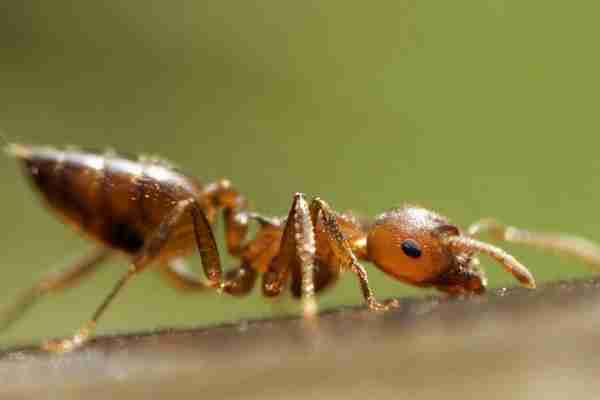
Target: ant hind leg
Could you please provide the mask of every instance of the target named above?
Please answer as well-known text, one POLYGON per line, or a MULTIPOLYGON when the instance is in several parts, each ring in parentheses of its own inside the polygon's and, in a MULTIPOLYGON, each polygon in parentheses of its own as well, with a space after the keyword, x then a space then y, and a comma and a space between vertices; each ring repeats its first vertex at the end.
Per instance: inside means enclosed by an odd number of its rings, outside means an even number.
POLYGON ((154 232, 145 242, 143 247, 134 258, 126 273, 120 278, 86 324, 81 327, 73 336, 67 339, 46 342, 42 347, 46 350, 56 352, 66 352, 74 350, 87 342, 95 329, 99 320, 109 306, 130 280, 141 272, 154 261, 170 238, 173 229, 184 215, 189 211, 192 216, 197 243, 204 269, 210 281, 209 287, 223 287, 221 280, 221 270, 219 256, 212 232, 207 220, 194 199, 188 199, 178 202, 154 232))
POLYGON ((78 261, 73 265, 66 269, 53 272, 49 275, 43 278, 31 288, 20 294, 15 302, 0 312, 0 331, 5 330, 12 323, 18 319, 38 300, 44 295, 52 292, 56 292, 77 285, 86 277, 90 276, 103 262, 107 260, 112 253, 109 249, 100 248, 93 253, 78 261))

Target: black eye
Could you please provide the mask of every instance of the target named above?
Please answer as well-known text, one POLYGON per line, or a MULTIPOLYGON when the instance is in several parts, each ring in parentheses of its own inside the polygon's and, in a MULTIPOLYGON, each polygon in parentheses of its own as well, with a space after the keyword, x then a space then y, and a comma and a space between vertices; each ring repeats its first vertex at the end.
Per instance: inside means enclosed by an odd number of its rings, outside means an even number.
POLYGON ((421 249, 418 243, 412 240, 408 239, 408 240, 403 241, 401 246, 404 253, 408 256, 413 258, 417 258, 421 256, 421 249))

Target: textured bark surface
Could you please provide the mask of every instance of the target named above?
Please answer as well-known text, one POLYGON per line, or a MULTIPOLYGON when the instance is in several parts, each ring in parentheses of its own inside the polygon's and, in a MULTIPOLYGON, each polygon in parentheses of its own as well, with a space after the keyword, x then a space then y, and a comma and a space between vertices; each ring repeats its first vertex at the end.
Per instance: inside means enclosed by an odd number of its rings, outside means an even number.
POLYGON ((499 290, 482 298, 467 300, 448 300, 437 298, 401 299, 403 306, 400 310, 376 315, 361 308, 344 308, 331 311, 310 322, 294 319, 246 321, 237 324, 189 330, 176 330, 96 338, 89 346, 70 354, 49 355, 32 348, 13 349, 0 355, 0 398, 121 399, 156 398, 169 394, 178 399, 196 398, 293 399, 312 398, 335 399, 411 398, 562 399, 567 395, 591 399, 600 392, 600 382, 597 377, 600 367, 600 279, 548 284, 535 291, 517 288, 499 290))

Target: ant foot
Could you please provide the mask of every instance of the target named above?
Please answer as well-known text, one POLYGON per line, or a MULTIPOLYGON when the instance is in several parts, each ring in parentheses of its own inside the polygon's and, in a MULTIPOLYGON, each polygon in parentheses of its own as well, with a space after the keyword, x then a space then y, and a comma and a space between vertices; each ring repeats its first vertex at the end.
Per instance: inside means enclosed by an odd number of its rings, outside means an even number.
POLYGON ((369 300, 367 304, 368 308, 372 311, 387 311, 391 309, 398 308, 401 306, 400 302, 396 299, 391 299, 387 300, 382 303, 379 302, 373 299, 374 300, 369 300))
POLYGON ((41 347, 43 350, 54 353, 65 353, 70 352, 82 346, 89 338, 93 330, 95 324, 92 323, 82 328, 74 335, 70 339, 56 340, 52 340, 44 342, 41 347))
POLYGON ((310 298, 302 300, 303 318, 306 320, 311 320, 315 318, 318 314, 318 306, 316 301, 314 297, 310 297, 310 298))

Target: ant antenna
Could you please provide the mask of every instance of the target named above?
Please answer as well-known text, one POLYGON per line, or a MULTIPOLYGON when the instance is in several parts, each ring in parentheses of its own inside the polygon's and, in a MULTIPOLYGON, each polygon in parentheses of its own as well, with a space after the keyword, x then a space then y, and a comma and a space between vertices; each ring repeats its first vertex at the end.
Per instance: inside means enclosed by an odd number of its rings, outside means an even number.
POLYGON ((512 256, 503 250, 497 247, 487 243, 479 241, 469 237, 459 236, 450 236, 445 239, 447 244, 452 248, 459 251, 480 252, 488 255, 503 265, 505 269, 509 272, 520 282, 525 286, 529 288, 534 288, 536 287, 534 278, 524 265, 523 265, 512 256))

